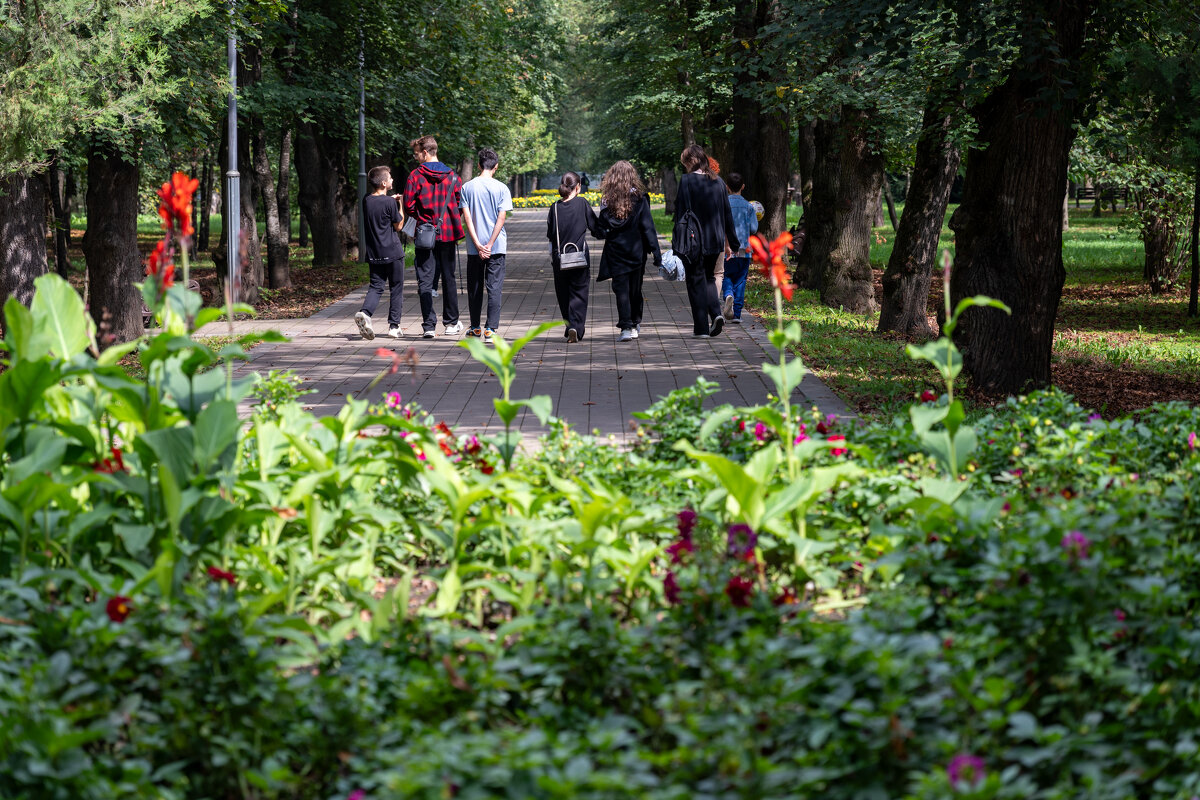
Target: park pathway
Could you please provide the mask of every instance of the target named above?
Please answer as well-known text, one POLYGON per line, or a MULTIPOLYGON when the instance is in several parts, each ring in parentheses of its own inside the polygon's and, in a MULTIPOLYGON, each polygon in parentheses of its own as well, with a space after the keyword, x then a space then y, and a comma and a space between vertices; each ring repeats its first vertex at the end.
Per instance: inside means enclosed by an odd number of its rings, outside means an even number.
MULTIPOLYGON (((644 410, 671 390, 692 385, 701 376, 721 385, 707 405, 764 403, 772 387, 760 366, 774 355, 762 323, 745 313, 743 326, 727 325, 720 337, 693 340, 685 284, 663 281, 651 264, 644 286, 645 308, 640 339, 617 343, 616 308, 609 281, 592 286, 586 339, 568 346, 559 327, 531 342, 518 356, 513 399, 546 393, 554 401, 554 414, 582 432, 598 431, 624 444, 632 434, 631 413, 644 410)), ((317 414, 335 414, 349 397, 358 397, 386 362, 375 353, 380 346, 404 354, 411 346, 420 359, 414 371, 405 367, 381 381, 366 398, 375 401, 391 390, 400 392, 405 402, 414 401, 460 431, 493 433, 500 428, 491 401, 500 392, 495 377, 457 344, 462 337, 441 336, 441 297, 433 299, 439 317, 438 338, 423 340, 412 264, 406 269, 402 340, 378 334, 373 342, 360 339, 353 318, 365 293, 365 287, 305 320, 235 322, 235 332, 275 327, 291 339, 286 343, 265 343, 252 350, 252 361, 237 372, 291 369, 304 378, 310 393, 303 402, 317 414)), ((508 248, 500 333, 511 341, 546 320, 560 320, 545 237, 545 209, 515 210, 508 224, 508 248)), ((818 407, 822 412, 848 417, 854 414, 815 376, 807 375, 792 399, 803 408, 818 407)), ((465 287, 465 248, 459 247, 459 308, 464 327, 469 324, 465 287)), ((530 442, 545 430, 531 414, 518 419, 524 438, 530 442)), ((386 295, 375 315, 386 334, 386 295)), ((228 324, 212 324, 203 334, 227 333, 228 324)), ((594 242, 592 275, 598 266, 600 242, 594 242)))

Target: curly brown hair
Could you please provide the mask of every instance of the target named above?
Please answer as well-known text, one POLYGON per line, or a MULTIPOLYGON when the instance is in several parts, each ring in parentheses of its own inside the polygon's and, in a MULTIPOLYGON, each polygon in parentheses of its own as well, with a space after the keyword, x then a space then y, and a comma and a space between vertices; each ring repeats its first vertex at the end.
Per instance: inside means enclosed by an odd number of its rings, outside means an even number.
POLYGON ((605 172, 601 187, 602 198, 605 205, 617 219, 626 219, 631 215, 636 205, 645 194, 646 190, 634 166, 629 161, 621 160, 616 162, 605 172))

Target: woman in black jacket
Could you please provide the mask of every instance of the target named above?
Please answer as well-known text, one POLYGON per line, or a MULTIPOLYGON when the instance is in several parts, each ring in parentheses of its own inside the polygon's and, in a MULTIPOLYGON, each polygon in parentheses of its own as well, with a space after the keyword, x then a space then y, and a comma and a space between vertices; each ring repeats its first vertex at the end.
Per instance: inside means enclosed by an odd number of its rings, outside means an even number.
POLYGON ((571 171, 563 175, 558 192, 562 199, 552 205, 547 218, 547 237, 549 241, 555 290, 561 314, 567 325, 565 335, 568 343, 576 343, 584 337, 590 284, 590 253, 587 243, 588 231, 596 236, 597 218, 589 203, 580 196, 580 177, 571 171), (586 266, 561 270, 559 252, 570 243, 585 255, 586 266))
POLYGON ((606 240, 596 281, 612 278, 621 332, 619 341, 625 342, 639 337, 643 308, 642 286, 647 252, 653 253, 655 266, 661 266, 662 258, 645 188, 632 164, 623 160, 617 162, 606 172, 602 181, 602 206, 595 235, 606 240))
POLYGON ((690 145, 680 154, 685 173, 680 181, 675 208, 676 220, 689 210, 695 214, 699 222, 701 237, 701 258, 692 260, 682 259, 685 268, 686 282, 693 320, 693 336, 699 338, 719 335, 724 323, 714 277, 717 260, 723 252, 737 252, 742 246, 737 238, 725 183, 710 172, 708 156, 700 145, 690 145))

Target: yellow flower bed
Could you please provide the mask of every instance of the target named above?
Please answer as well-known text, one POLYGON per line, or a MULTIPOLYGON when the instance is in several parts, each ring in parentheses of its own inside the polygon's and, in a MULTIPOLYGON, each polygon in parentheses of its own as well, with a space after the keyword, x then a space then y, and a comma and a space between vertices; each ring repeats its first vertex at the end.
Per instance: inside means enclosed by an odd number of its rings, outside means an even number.
MULTIPOLYGON (((536 190, 533 195, 513 198, 513 208, 548 208, 559 198, 556 190, 536 190)), ((589 191, 582 195, 592 206, 600 205, 601 195, 600 191, 589 191)), ((660 204, 666 201, 662 193, 650 193, 649 198, 652 204, 660 204)))

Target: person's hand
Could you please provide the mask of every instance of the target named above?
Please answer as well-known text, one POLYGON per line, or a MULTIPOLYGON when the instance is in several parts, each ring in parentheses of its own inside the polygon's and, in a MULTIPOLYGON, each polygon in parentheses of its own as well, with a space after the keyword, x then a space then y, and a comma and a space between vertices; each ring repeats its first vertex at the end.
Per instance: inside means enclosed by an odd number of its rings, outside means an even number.
POLYGON ((491 252, 489 245, 477 245, 477 249, 479 254, 482 259, 486 260, 490 258, 491 252))

